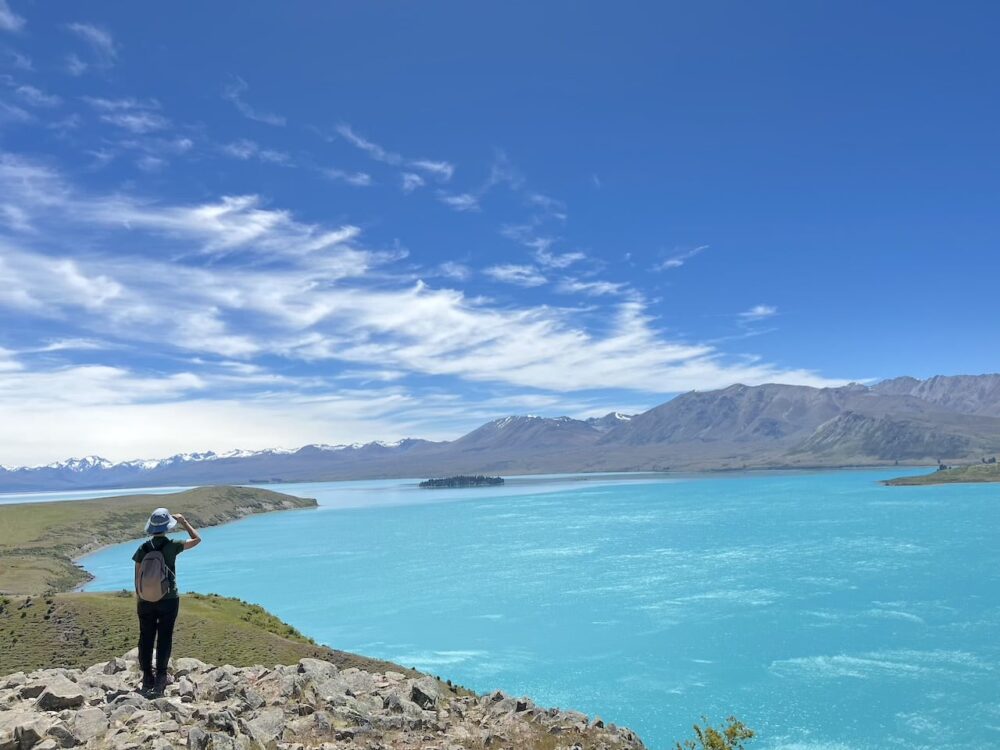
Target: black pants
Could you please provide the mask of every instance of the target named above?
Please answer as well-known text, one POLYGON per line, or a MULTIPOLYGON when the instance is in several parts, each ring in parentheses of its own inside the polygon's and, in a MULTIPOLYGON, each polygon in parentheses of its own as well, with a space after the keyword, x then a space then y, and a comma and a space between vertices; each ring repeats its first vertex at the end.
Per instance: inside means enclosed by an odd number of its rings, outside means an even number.
POLYGON ((140 634, 138 647, 140 667, 144 673, 152 672, 154 641, 156 649, 156 667, 158 672, 166 673, 172 647, 173 632, 179 609, 179 597, 163 599, 157 602, 138 601, 137 608, 140 634))

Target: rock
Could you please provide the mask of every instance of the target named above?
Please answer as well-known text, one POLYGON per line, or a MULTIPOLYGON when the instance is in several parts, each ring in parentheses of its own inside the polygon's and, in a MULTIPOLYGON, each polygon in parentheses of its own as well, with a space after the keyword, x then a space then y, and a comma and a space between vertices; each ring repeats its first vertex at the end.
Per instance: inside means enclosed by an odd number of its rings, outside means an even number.
POLYGON ((197 659, 184 657, 174 660, 173 673, 176 677, 181 677, 196 672, 206 672, 209 666, 197 659))
POLYGON ((76 713, 72 722, 73 732, 79 743, 83 744, 93 738, 105 733, 110 725, 108 719, 100 709, 94 708, 84 708, 76 713))
POLYGON ((189 732, 187 746, 191 750, 205 750, 208 743, 208 735, 200 727, 194 726, 189 732))
POLYGON ((15 746, 21 750, 27 750, 34 747, 43 740, 49 728, 55 723, 53 719, 45 715, 36 714, 17 718, 12 734, 17 743, 15 746))
POLYGON ((75 746, 77 743, 77 737, 65 723, 59 722, 48 729, 47 735, 53 739, 57 743, 59 747, 68 748, 75 746))
POLYGON ((410 689, 410 700, 412 701, 423 709, 433 709, 440 698, 443 697, 443 692, 438 682, 430 677, 423 677, 414 681, 410 689))
POLYGON ((106 674, 111 675, 127 671, 127 662, 121 658, 115 658, 106 663, 105 664, 102 671, 106 674))
POLYGON ((456 695, 435 679, 396 672, 372 673, 356 668, 337 670, 336 665, 317 659, 304 659, 295 665, 266 668, 213 667, 196 660, 177 659, 176 669, 183 674, 164 696, 149 700, 133 690, 138 681, 133 661, 120 660, 128 669, 109 668, 110 661, 81 670, 50 669, 0 679, 0 750, 57 750, 77 747, 81 750, 173 750, 186 744, 189 750, 335 750, 463 750, 470 747, 497 749, 548 746, 565 750, 585 747, 594 750, 643 750, 643 744, 629 731, 605 724, 597 717, 590 724, 583 713, 536 707, 528 698, 513 698, 499 691, 485 696, 456 695))
POLYGON ((334 664, 319 659, 311 658, 304 658, 299 661, 297 671, 302 674, 315 678, 326 678, 338 676, 339 670, 334 664))
POLYGON ((262 711, 254 718, 249 721, 245 722, 246 732, 252 740, 258 743, 266 750, 275 750, 278 741, 281 737, 284 729, 284 714, 280 708, 269 708, 262 711))
POLYGON ((79 707, 84 703, 85 695, 81 687, 64 678, 53 680, 49 683, 37 699, 36 704, 39 709, 50 711, 57 711, 62 709, 79 707))

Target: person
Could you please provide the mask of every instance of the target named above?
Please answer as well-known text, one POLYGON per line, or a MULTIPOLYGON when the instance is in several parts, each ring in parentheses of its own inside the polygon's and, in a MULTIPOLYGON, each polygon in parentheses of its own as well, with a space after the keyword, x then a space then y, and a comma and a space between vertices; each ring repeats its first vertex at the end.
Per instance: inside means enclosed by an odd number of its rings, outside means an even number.
POLYGON ((179 609, 179 600, 176 575, 176 559, 179 554, 196 546, 201 542, 201 537, 184 516, 178 513, 173 515, 165 508, 157 508, 152 513, 144 530, 152 537, 140 546, 132 558, 135 563, 137 586, 137 612, 139 623, 139 662, 142 673, 142 691, 162 694, 168 682, 167 672, 172 646, 173 632, 179 609), (153 550, 161 553, 167 569, 167 590, 159 601, 146 601, 138 596, 138 584, 143 558, 153 550), (179 523, 191 537, 185 541, 171 539, 165 535, 176 528, 179 523), (154 642, 156 654, 156 674, 153 673, 154 642))

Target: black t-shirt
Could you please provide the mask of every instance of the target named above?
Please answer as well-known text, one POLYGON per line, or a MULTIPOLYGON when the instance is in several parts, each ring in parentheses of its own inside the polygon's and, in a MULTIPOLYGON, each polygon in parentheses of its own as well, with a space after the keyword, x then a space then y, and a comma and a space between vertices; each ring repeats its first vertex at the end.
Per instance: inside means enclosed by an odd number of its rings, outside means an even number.
POLYGON ((140 546, 132 558, 136 563, 141 563, 146 554, 154 549, 162 553, 167 567, 170 571, 169 578, 169 592, 162 598, 178 598, 176 579, 176 558, 184 549, 184 542, 171 539, 164 536, 154 536, 140 546))

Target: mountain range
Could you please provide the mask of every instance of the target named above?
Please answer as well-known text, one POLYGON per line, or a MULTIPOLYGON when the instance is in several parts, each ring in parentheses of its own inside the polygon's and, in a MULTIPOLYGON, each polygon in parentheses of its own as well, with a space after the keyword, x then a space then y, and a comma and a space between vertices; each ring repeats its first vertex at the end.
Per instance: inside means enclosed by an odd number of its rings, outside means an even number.
POLYGON ((491 421, 452 441, 405 440, 346 445, 308 445, 298 449, 191 453, 155 460, 137 460, 115 463, 94 455, 36 467, 0 467, 0 492, 152 486, 255 483, 439 476, 455 474, 518 474, 605 471, 727 470, 757 468, 795 468, 969 462, 1000 452, 1000 373, 974 376, 899 377, 870 385, 853 384, 832 388, 771 384, 687 392, 636 416, 617 413, 585 420, 566 417, 510 416, 491 421))

